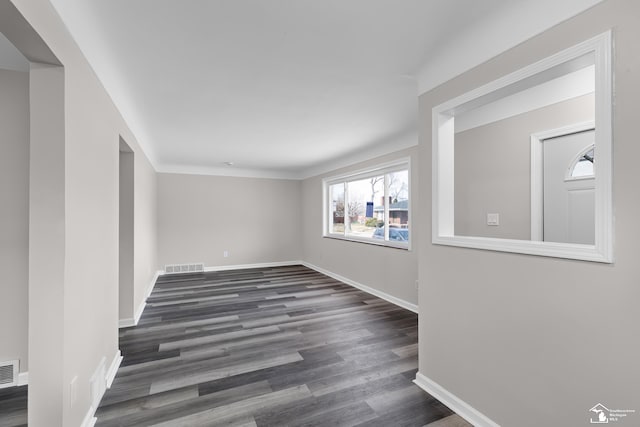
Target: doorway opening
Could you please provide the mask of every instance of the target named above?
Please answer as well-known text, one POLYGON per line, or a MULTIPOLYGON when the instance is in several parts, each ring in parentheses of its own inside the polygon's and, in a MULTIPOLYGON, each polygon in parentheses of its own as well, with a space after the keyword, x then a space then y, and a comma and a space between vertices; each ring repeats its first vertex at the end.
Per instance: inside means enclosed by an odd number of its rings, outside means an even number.
POLYGON ((531 239, 538 241, 595 245, 595 233, 595 127, 593 122, 586 122, 536 134, 531 136, 532 165, 531 170, 531 216, 532 220, 531 239))
POLYGON ((120 136, 119 143, 119 327, 132 326, 136 323, 134 309, 134 211, 134 153, 128 144, 120 136))

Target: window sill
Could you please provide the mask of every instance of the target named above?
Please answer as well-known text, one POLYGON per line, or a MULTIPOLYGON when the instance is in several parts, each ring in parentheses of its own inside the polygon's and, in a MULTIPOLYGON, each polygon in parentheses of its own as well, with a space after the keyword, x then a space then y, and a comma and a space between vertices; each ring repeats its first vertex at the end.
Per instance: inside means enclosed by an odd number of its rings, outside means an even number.
POLYGON ((335 235, 327 234, 322 236, 324 238, 352 242, 384 247, 409 251, 412 249, 409 243, 395 243, 391 241, 380 241, 376 239, 345 237, 341 235, 335 235))

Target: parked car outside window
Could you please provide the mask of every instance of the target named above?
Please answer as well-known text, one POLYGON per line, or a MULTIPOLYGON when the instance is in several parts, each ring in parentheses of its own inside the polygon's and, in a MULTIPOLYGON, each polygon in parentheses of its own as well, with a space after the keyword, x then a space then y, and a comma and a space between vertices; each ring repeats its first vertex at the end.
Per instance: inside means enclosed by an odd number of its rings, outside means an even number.
MULTIPOLYGON (((407 229, 390 227, 389 232, 389 241, 409 241, 409 230, 407 229)), ((384 227, 378 227, 373 233, 372 237, 378 239, 384 239, 384 227)))

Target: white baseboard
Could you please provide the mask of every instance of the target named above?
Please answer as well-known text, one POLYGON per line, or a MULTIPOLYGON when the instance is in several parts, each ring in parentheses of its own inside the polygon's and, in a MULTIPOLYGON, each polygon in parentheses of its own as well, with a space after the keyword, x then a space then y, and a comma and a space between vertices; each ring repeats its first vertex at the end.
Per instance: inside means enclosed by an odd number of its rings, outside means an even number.
MULTIPOLYGON (((270 262, 247 264, 225 265, 204 267, 203 272, 210 272, 232 270, 237 270, 259 268, 277 267, 284 266, 301 265, 304 263, 298 259, 293 261, 270 262)), ((192 274, 201 272, 188 271, 182 272, 167 273, 163 271, 158 271, 159 276, 169 275, 192 274)))
MULTIPOLYGON (((144 299, 145 303, 147 299, 151 294, 156 283, 158 278, 162 273, 159 269, 158 271, 156 271, 151 281, 147 287, 145 291, 144 299)), ((143 311, 139 308, 140 313, 143 311)), ((141 304, 143 308, 144 308, 144 304, 141 304)), ((139 315, 137 318, 138 318, 139 321, 139 315)))
POLYGON ((146 305, 146 302, 152 291, 159 276, 165 273, 157 270, 145 291, 144 296, 141 302, 138 306, 134 314, 134 318, 125 318, 119 320, 119 328, 131 327, 137 325, 139 321, 144 309, 146 305))
POLYGON ((123 328, 135 326, 136 325, 134 319, 132 318, 127 318, 123 319, 119 319, 119 328, 123 328))
POLYGON ((116 375, 118 369, 123 359, 123 357, 118 349, 106 373, 105 381, 106 383, 106 388, 110 388, 116 375))
POLYGON ((204 270, 205 272, 209 272, 231 270, 248 269, 257 268, 278 267, 285 266, 298 265, 302 265, 304 262, 297 260, 295 261, 271 262, 250 264, 230 265, 209 267, 205 267, 204 270))
POLYGON ((429 378, 418 372, 414 381, 414 383, 428 393, 455 412, 461 417, 476 427, 500 427, 499 425, 477 410, 429 378))
POLYGON ((146 305, 146 301, 151 294, 155 285, 157 280, 161 273, 160 271, 156 271, 152 279, 148 285, 145 291, 144 296, 134 314, 134 325, 137 325, 139 321, 144 309, 146 305))
POLYGON ((121 362, 122 362, 123 358, 119 349, 118 348, 108 368, 104 368, 106 357, 102 358, 97 368, 90 381, 95 381, 99 388, 97 390, 95 396, 92 396, 92 402, 81 424, 81 427, 93 427, 97 421, 97 417, 95 417, 95 413, 106 390, 111 387, 121 362))
POLYGON ((302 261, 301 264, 309 268, 319 272, 363 291, 406 309, 418 314, 418 306, 401 299, 388 294, 384 292, 370 287, 322 268, 306 262, 302 261))
POLYGON ((97 421, 97 418, 93 415, 95 415, 96 409, 92 406, 91 405, 80 426, 81 427, 94 427, 97 421))
MULTIPOLYGON (((208 272, 245 269, 301 265, 319 272, 375 296, 418 314, 418 306, 396 297, 334 273, 304 261, 298 260, 291 260, 293 261, 273 262, 221 266, 205 267, 203 271, 208 272)), ((186 272, 184 273, 169 273, 172 274, 190 274, 186 272)), ((158 272, 161 276, 167 274, 163 272, 158 272)))
POLYGON ((18 377, 17 386, 21 386, 28 385, 28 372, 22 372, 18 374, 18 377))

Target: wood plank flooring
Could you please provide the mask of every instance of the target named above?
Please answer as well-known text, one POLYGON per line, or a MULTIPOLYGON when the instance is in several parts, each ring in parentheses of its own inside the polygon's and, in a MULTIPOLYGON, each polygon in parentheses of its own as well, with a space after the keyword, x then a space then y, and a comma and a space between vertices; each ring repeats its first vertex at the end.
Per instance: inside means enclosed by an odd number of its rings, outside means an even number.
POLYGON ((451 417, 452 411, 411 383, 417 369, 417 315, 302 266, 291 266, 162 277, 158 280, 138 326, 121 330, 120 345, 124 358, 112 387, 105 395, 97 412, 98 426, 300 426, 420 426, 451 417))
POLYGON ((27 426, 27 398, 28 386, 21 386, 19 387, 15 387, 0 389, 0 427, 20 427, 27 426))
MULTIPOLYGON (((160 277, 137 326, 120 330, 120 345, 124 358, 113 384, 104 396, 96 414, 99 427, 122 426, 402 426, 465 427, 470 425, 412 383, 417 369, 417 315, 302 266, 290 266, 160 277)), ((0 426, 13 424, 2 424, 3 417, 0 409, 0 426)))

